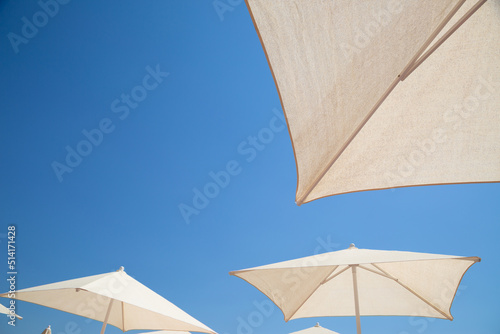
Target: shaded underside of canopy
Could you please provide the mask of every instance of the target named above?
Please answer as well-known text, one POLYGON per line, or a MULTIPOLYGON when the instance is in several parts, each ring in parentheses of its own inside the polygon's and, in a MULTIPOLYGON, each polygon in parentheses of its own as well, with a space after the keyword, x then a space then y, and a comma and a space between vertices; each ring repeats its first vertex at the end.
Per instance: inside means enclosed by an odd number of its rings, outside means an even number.
POLYGON ((9 308, 5 307, 4 305, 0 304, 0 314, 5 314, 9 315, 10 313, 10 312, 9 308))
POLYGON ((475 13, 411 74, 402 82, 398 77, 428 42, 434 42, 474 5, 476 1, 443 0, 407 1, 354 1, 246 0, 260 38, 278 89, 290 132, 295 155, 298 177, 296 200, 299 205, 326 196, 357 191, 421 185, 500 181, 500 1, 488 1, 475 13))
POLYGON ((298 318, 328 316, 355 316, 355 303, 352 266, 356 266, 360 316, 388 315, 401 316, 416 316, 452 319, 450 308, 463 275, 479 258, 407 252, 351 249, 328 253, 232 272, 231 274, 241 278, 253 285, 271 299, 282 311, 286 321, 298 318))

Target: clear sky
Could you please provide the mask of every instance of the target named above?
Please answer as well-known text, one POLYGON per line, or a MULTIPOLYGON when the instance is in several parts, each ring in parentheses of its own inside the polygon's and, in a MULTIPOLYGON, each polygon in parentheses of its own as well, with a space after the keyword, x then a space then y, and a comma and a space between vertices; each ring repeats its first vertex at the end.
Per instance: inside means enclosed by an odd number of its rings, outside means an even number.
MULTIPOLYGON (((0 252, 1 292, 7 292, 7 227, 16 226, 16 285, 18 289, 113 271, 124 265, 127 273, 221 334, 286 334, 318 323, 340 333, 355 333, 355 318, 329 318, 299 319, 285 323, 281 312, 259 291, 242 280, 228 275, 230 271, 343 249, 354 243, 360 248, 409 251, 481 257, 482 261, 467 271, 452 307, 453 321, 400 317, 362 317, 363 332, 405 334, 432 333, 500 333, 499 307, 500 245, 500 184, 447 185, 354 193, 317 200, 299 207, 295 205, 296 171, 289 134, 283 123, 281 104, 263 51, 244 1, 230 0, 208 1, 61 1, 15 1, 0 1, 0 169, 0 252)), ((50 324, 54 333, 98 333, 102 323, 21 301, 16 311, 25 318, 10 327, 5 317, 0 323, 0 333, 39 333, 50 324), (68 332, 68 323, 75 323, 76 329, 68 332)), ((106 333, 120 333, 119 329, 108 327, 106 333)))

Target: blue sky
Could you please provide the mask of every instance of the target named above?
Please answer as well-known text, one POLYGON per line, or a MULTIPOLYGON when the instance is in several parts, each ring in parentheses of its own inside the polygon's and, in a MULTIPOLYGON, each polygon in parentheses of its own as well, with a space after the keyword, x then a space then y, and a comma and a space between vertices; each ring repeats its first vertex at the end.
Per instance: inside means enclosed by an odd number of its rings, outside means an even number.
MULTIPOLYGON (((39 14, 45 1, 0 1, 0 84, 2 111, 0 115, 1 188, 0 235, 0 272, 7 278, 7 227, 16 227, 17 289, 114 271, 123 265, 127 273, 221 334, 286 334, 318 323, 342 334, 355 332, 355 318, 298 319, 285 323, 281 312, 258 290, 227 273, 231 271, 346 248, 353 242, 360 248, 398 250, 482 257, 482 262, 473 266, 466 274, 451 310, 455 321, 400 317, 362 317, 362 327, 365 333, 499 333, 500 262, 500 184, 479 184, 420 187, 346 194, 318 200, 299 207, 295 205, 296 171, 290 139, 283 123, 280 101, 265 57, 244 1, 68 1, 49 8, 51 15, 39 14), (201 198, 198 192, 208 192, 209 197, 201 198), (39 27, 28 27, 37 19, 39 27)), ((39 333, 50 323, 54 333, 69 333, 68 324, 76 324, 73 333, 99 333, 101 323, 24 302, 19 302, 17 312, 25 318, 10 327, 6 318, 0 322, 0 333, 39 333)), ((8 291, 7 279, 1 280, 0 291, 8 291)), ((119 329, 108 327, 106 333, 120 333, 119 329)))

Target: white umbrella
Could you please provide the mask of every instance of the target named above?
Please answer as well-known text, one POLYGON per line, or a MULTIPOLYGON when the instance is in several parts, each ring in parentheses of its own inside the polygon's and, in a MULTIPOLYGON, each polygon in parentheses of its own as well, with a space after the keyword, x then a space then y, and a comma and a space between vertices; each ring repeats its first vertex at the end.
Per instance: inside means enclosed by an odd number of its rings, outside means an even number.
MULTIPOLYGON (((125 273, 122 266, 118 271, 99 275, 91 276, 39 286, 21 290, 15 292, 15 299, 21 300, 45 306, 103 322, 101 333, 104 333, 107 323, 124 331, 133 330, 158 330, 191 331, 214 334, 214 331, 185 312, 164 298, 140 283, 125 273)), ((7 298, 8 292, 0 295, 7 298)))
POLYGON ((450 308, 463 275, 474 263, 479 262, 480 258, 397 251, 389 251, 358 249, 352 244, 348 249, 242 270, 234 271, 230 273, 247 281, 269 297, 282 311, 286 321, 297 318, 331 316, 356 316, 358 333, 361 333, 360 316, 384 315, 389 316, 417 316, 439 318, 453 320, 450 308))
POLYGON ((336 332, 323 327, 318 324, 320 323, 316 323, 316 325, 312 327, 308 328, 298 331, 290 333, 291 334, 340 334, 336 332))
POLYGON ((425 185, 500 181, 500 36, 500 1, 442 0, 400 1, 384 0, 332 1, 310 0, 247 0, 247 4, 268 60, 278 91, 286 118, 294 151, 298 178, 295 202, 299 205, 326 196, 358 191, 425 185))
MULTIPOLYGON (((11 313, 9 309, 9 308, 6 307, 1 304, 0 305, 0 313, 10 315, 11 313)), ((15 317, 19 319, 22 319, 22 317, 16 314, 14 314, 15 317)))
POLYGON ((53 333, 51 331, 51 327, 50 325, 40 334, 49 334, 53 333))

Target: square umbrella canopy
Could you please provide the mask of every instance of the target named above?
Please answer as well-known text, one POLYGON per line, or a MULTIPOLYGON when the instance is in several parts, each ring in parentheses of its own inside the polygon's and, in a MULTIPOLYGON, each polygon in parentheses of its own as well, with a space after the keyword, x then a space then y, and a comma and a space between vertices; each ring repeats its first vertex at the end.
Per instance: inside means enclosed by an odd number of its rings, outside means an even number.
POLYGON ((274 0, 245 0, 259 36, 278 90, 293 146, 297 171, 296 201, 298 205, 326 196, 359 191, 411 186, 500 181, 500 47, 500 1, 452 0, 393 1, 389 0, 274 0))
POLYGON ((450 308, 463 275, 473 264, 480 261, 480 257, 467 257, 398 251, 359 249, 352 244, 348 249, 252 268, 230 272, 230 274, 241 278, 253 285, 273 301, 282 311, 286 321, 299 318, 331 316, 356 316, 358 333, 361 333, 360 316, 416 316, 438 318, 452 320, 450 308))

